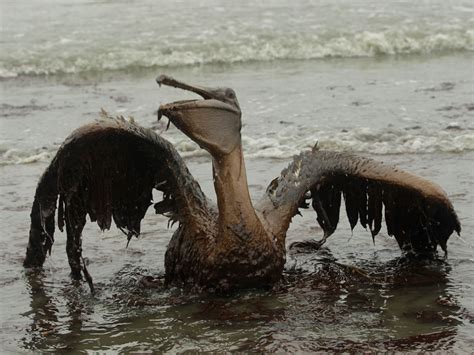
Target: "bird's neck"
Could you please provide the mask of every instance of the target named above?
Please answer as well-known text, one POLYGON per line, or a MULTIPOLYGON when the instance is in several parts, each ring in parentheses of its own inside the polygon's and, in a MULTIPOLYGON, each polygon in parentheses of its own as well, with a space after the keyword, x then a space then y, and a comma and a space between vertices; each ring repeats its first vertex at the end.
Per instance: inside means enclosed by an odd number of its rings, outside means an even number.
POLYGON ((219 212, 219 227, 224 234, 237 234, 242 233, 238 237, 245 238, 253 234, 256 229, 260 227, 260 222, 256 214, 250 198, 245 167, 241 144, 236 149, 229 154, 213 158, 213 165, 214 184, 216 193, 219 212))

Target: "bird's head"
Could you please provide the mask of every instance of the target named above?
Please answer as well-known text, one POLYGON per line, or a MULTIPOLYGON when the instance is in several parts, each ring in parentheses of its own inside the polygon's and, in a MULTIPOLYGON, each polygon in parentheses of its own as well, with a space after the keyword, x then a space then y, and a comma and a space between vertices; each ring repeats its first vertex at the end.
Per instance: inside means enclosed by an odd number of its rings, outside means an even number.
POLYGON ((156 79, 158 84, 169 86, 193 92, 201 96, 201 99, 177 101, 159 106, 158 117, 164 116, 168 117, 173 124, 194 141, 202 148, 206 150, 214 156, 229 154, 240 144, 241 140, 240 132, 241 128, 241 113, 238 101, 234 91, 229 88, 211 88, 200 86, 190 85, 176 80, 166 75, 161 75, 156 79))

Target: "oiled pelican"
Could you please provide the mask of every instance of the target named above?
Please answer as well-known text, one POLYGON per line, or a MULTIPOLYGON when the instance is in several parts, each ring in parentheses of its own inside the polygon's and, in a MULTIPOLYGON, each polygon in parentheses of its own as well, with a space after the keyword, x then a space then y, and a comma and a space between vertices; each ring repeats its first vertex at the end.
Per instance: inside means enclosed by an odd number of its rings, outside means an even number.
POLYGON ((60 231, 66 226, 68 259, 74 279, 80 279, 82 273, 90 280, 82 258, 81 237, 87 214, 103 230, 109 228, 112 221, 131 238, 140 234, 140 223, 152 201, 152 189, 163 191, 163 200, 154 204, 157 213, 165 215, 179 224, 169 243, 165 258, 166 284, 223 290, 238 288, 271 285, 280 279, 285 263, 285 237, 293 216, 311 199, 319 223, 324 231, 324 240, 334 232, 338 223, 342 195, 345 199, 346 211, 352 228, 359 222, 370 229, 373 238, 381 229, 383 206, 388 234, 394 236, 403 251, 426 255, 435 253, 438 245, 445 251, 447 240, 454 230, 460 233, 460 225, 452 205, 441 188, 425 179, 375 161, 347 154, 317 150, 303 152, 270 184, 262 198, 253 206, 249 194, 241 140, 241 111, 234 90, 227 88, 209 88, 189 85, 161 75, 157 80, 160 84, 198 93, 203 99, 180 101, 160 106, 159 115, 167 116, 176 127, 211 154, 217 206, 208 200, 172 145, 153 131, 119 118, 103 119, 76 129, 65 141, 39 181, 31 213, 31 228, 24 267, 41 267, 53 243, 56 207, 60 231))

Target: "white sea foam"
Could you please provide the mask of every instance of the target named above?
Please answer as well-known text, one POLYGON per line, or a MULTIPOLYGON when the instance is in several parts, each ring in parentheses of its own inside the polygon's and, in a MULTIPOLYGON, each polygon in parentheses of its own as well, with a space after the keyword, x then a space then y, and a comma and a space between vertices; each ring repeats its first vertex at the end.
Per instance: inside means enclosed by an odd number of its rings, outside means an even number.
POLYGON ((215 63, 225 64, 254 61, 291 60, 302 60, 335 57, 368 57, 384 55, 398 55, 431 53, 453 51, 474 51, 474 30, 458 28, 441 30, 437 32, 425 32, 412 29, 391 29, 379 32, 364 31, 353 34, 305 34, 299 33, 267 35, 239 34, 226 40, 206 40, 198 45, 188 40, 181 43, 156 43, 152 45, 148 42, 139 42, 123 47, 112 47, 108 44, 103 46, 87 47, 85 43, 61 39, 47 48, 33 46, 27 49, 23 48, 19 53, 11 52, 0 55, 0 78, 8 78, 20 75, 43 75, 65 73, 77 73, 93 71, 124 70, 158 67, 197 65, 215 63))
POLYGON ((305 149, 310 149, 317 143, 321 149, 359 153, 380 154, 399 154, 414 153, 419 154, 441 152, 462 152, 474 150, 474 132, 470 131, 452 132, 445 131, 441 132, 422 132, 415 134, 408 133, 404 130, 393 130, 380 131, 367 128, 359 128, 345 132, 320 132, 314 135, 296 139, 290 139, 292 143, 274 138, 254 138, 244 137, 243 141, 247 156, 253 158, 288 158, 305 149))
POLYGON ((51 160, 56 151, 58 147, 56 146, 50 146, 52 147, 45 148, 28 150, 24 150, 13 148, 7 150, 3 152, 0 157, 0 165, 8 165, 29 164, 39 162, 46 162, 51 160))
MULTIPOLYGON (((449 129, 439 132, 419 132, 415 133, 401 129, 376 130, 369 128, 359 128, 344 132, 337 132, 323 131, 301 137, 295 137, 284 130, 275 135, 266 135, 259 137, 253 137, 243 134, 242 141, 246 158, 260 158, 283 159, 289 158, 303 150, 311 149, 317 143, 321 149, 337 151, 345 151, 363 154, 422 154, 442 152, 460 153, 474 150, 474 132, 470 130, 453 130, 449 129)), ((0 158, 0 165, 25 164, 50 161, 59 147, 55 145, 31 150, 3 149, 0 158)), ((186 137, 172 135, 166 137, 177 149, 182 156, 189 159, 209 155, 197 145, 186 137)))

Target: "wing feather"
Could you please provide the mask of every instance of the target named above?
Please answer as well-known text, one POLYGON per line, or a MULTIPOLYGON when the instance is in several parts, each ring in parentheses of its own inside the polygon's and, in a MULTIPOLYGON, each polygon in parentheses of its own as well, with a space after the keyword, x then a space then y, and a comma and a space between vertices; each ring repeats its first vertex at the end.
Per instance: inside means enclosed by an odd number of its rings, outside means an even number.
POLYGON ((152 202, 152 190, 156 189, 163 192, 163 200, 155 204, 156 212, 166 215, 172 220, 182 223, 189 222, 207 211, 206 197, 186 167, 182 159, 170 143, 152 131, 119 117, 102 119, 77 129, 66 139, 40 180, 36 192, 31 215, 30 236, 25 266, 41 266, 48 251, 50 251, 53 240, 56 203, 59 195, 58 226, 62 230, 64 225, 82 230, 86 215, 96 222, 102 230, 110 228, 112 221, 130 238, 140 233, 140 223, 152 202))
POLYGON ((293 216, 298 212, 298 208, 306 205, 307 191, 311 191, 312 205, 317 214, 317 220, 324 231, 326 238, 334 232, 339 221, 339 212, 342 194, 344 198, 346 212, 352 230, 357 223, 370 230, 373 238, 380 232, 384 213, 388 234, 395 237, 401 249, 422 254, 429 254, 435 252, 438 245, 445 251, 448 238, 454 230, 459 234, 461 229, 456 213, 445 192, 437 185, 427 180, 394 167, 349 154, 314 150, 301 153, 270 185, 261 201, 257 204, 257 208, 266 220, 275 235, 284 236, 293 216))

